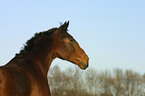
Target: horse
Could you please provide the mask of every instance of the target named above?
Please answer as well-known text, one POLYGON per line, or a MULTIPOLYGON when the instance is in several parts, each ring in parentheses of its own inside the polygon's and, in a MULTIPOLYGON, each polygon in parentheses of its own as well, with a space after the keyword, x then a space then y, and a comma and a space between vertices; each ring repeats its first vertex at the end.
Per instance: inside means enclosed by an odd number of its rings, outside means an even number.
POLYGON ((47 74, 49 70, 51 63, 55 58, 59 58, 63 60, 66 60, 73 63, 77 65, 82 69, 84 70, 88 67, 89 59, 87 55, 84 50, 83 50, 75 39, 69 34, 67 29, 69 25, 69 21, 68 21, 58 27, 53 28, 46 31, 40 32, 35 34, 32 38, 27 41, 22 50, 18 53, 5 65, 0 67, 0 96, 50 96, 50 90, 48 82, 47 74))

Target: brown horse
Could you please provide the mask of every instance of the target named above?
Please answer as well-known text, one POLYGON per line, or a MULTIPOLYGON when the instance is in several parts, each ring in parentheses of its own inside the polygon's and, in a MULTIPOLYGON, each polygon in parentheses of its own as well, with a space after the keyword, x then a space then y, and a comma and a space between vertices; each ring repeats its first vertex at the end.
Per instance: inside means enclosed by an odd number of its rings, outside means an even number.
POLYGON ((75 39, 68 33, 67 32, 67 28, 70 22, 66 22, 58 28, 53 28, 49 30, 44 32, 36 33, 34 37, 27 41, 25 46, 24 46, 23 50, 21 50, 19 54, 16 54, 16 56, 4 66, 0 67, 0 96, 50 96, 50 91, 47 78, 47 74, 52 61, 56 58, 61 58, 61 59, 69 61, 77 65, 82 69, 86 69, 88 66, 88 57, 84 51, 79 45, 75 39))

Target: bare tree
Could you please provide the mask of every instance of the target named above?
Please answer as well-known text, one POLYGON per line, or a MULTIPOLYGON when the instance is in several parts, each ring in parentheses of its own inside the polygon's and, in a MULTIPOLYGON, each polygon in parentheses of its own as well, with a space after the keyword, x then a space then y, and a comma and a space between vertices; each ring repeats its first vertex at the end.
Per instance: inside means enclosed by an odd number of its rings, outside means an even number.
POLYGON ((111 76, 111 72, 106 70, 106 71, 101 74, 99 78, 100 78, 101 89, 102 93, 101 91, 101 96, 104 96, 104 94, 107 96, 113 96, 112 92, 113 84, 113 80, 111 76))
POLYGON ((96 95, 94 96, 99 95, 100 91, 99 86, 100 88, 99 80, 98 76, 96 75, 98 75, 96 70, 95 70, 92 68, 91 68, 87 70, 85 75, 85 79, 86 85, 85 83, 86 87, 86 91, 87 90, 89 94, 93 94, 96 95))
POLYGON ((77 96, 77 95, 82 93, 82 95, 85 91, 84 85, 83 74, 81 70, 79 68, 75 67, 73 68, 69 68, 66 70, 66 74, 67 74, 71 77, 69 86, 69 90, 73 90, 73 96, 77 96))
POLYGON ((125 80, 125 85, 124 83, 126 91, 126 96, 143 96, 142 93, 143 95, 143 90, 144 88, 143 87, 144 85, 142 76, 137 73, 132 71, 133 70, 127 70, 125 73, 125 78, 124 76, 125 80))
POLYGON ((52 94, 52 96, 145 96, 145 73, 144 75, 140 75, 139 73, 134 72, 131 70, 127 70, 124 72, 120 69, 114 69, 112 74, 110 71, 100 72, 96 71, 95 69, 91 68, 86 71, 82 71, 78 68, 77 67, 69 68, 64 71, 60 70, 61 69, 57 66, 55 66, 50 69, 48 77, 52 94))
POLYGON ((124 74, 123 76, 123 71, 121 69, 117 68, 113 70, 113 78, 114 76, 113 81, 114 86, 113 87, 114 95, 117 96, 123 96, 124 91, 125 92, 123 84, 124 79, 123 81, 124 77, 123 79, 124 74))

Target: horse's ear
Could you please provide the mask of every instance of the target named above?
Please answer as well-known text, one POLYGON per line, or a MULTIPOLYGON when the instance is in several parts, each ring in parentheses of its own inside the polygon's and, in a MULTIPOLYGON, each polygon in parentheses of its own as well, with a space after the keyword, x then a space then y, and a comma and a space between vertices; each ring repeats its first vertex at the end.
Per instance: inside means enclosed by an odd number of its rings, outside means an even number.
POLYGON ((60 28, 65 31, 66 31, 69 25, 69 21, 67 22, 66 22, 62 25, 58 28, 60 28))

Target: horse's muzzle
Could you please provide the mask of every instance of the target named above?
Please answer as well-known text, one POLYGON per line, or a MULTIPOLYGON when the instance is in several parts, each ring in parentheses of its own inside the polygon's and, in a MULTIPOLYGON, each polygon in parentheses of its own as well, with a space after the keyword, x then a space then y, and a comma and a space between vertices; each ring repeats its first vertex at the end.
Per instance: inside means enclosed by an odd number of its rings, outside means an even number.
POLYGON ((89 64, 87 61, 87 63, 81 62, 81 64, 80 68, 84 70, 87 68, 88 68, 89 64))

